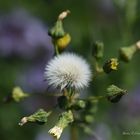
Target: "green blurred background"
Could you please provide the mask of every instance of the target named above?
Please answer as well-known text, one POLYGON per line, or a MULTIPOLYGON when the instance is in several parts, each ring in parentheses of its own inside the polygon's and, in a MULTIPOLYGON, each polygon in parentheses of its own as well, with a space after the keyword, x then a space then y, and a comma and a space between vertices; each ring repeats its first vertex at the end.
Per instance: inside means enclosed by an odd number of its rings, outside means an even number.
MULTIPOLYGON (((140 0, 76 0, 18 0, 5 0, 0 2, 0 49, 0 74, 0 98, 1 102, 0 107, 0 140, 23 140, 27 139, 34 140, 51 140, 47 133, 48 129, 53 125, 50 123, 46 126, 40 126, 32 124, 26 125, 22 127, 17 126, 21 117, 31 113, 42 107, 48 110, 52 105, 53 101, 55 105, 55 99, 45 96, 44 90, 40 91, 41 87, 45 89, 43 81, 39 79, 43 77, 43 71, 46 63, 52 56, 53 49, 51 49, 52 45, 50 39, 47 35, 48 28, 52 26, 57 18, 58 14, 64 10, 68 9, 72 12, 64 21, 65 30, 71 34, 72 41, 69 47, 66 51, 73 51, 82 55, 90 62, 92 63, 91 56, 92 42, 99 40, 103 42, 105 46, 105 55, 102 64, 111 57, 117 57, 119 48, 124 46, 128 46, 134 43, 140 39, 140 0), (4 97, 10 94, 14 86, 19 85, 26 91, 35 94, 32 99, 28 99, 20 103, 16 103, 12 102, 5 104, 2 101, 4 97), (32 41, 25 39, 24 33, 25 35, 30 28, 31 30, 31 36, 32 41), (16 50, 20 43, 27 48, 24 51, 24 47, 19 51, 16 50), (38 74, 42 76, 36 78, 37 82, 33 84, 31 83, 35 80, 29 78, 35 78, 38 74), (32 47, 28 57, 27 53, 30 46, 32 47), (37 46, 40 46, 41 45, 42 49, 38 51, 37 46), (38 85, 38 81, 41 81, 43 85, 38 85), (42 43, 35 44, 37 40, 42 43), (47 42, 43 41, 48 38, 47 42), (2 49, 3 45, 6 49, 2 49), (48 47, 47 50, 43 48, 48 47), (9 43, 13 43, 13 46, 9 43), (34 69, 38 69, 35 72, 34 69), (20 13, 19 15, 15 13, 20 13)), ((106 87, 110 84, 115 84, 130 91, 118 104, 112 104, 106 101, 102 101, 99 105, 97 114, 95 116, 95 122, 93 125, 93 132, 99 136, 99 140, 121 140, 125 139, 130 140, 139 140, 140 138, 140 79, 140 67, 139 65, 140 55, 138 52, 129 64, 120 63, 118 71, 110 74, 97 77, 90 85, 89 94, 96 95, 104 95, 106 87), (139 132, 137 135, 123 135, 123 132, 134 132, 139 132)), ((80 133, 81 139, 96 140, 94 137, 83 135, 80 133)), ((62 139, 67 140, 69 135, 66 130, 66 134, 63 134, 62 139)))

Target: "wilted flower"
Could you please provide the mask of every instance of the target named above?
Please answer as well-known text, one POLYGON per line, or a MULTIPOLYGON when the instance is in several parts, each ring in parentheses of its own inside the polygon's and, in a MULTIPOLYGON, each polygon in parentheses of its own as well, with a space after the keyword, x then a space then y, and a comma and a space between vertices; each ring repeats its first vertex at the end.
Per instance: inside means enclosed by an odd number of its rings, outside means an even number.
POLYGON ((59 119, 56 125, 47 132, 52 135, 52 136, 58 140, 60 137, 62 133, 64 128, 66 127, 71 123, 72 123, 74 118, 73 117, 73 113, 69 110, 70 111, 63 112, 59 117, 59 119))
POLYGON ((54 136, 57 140, 59 139, 63 131, 63 129, 61 127, 55 126, 53 128, 49 130, 49 133, 54 136))
POLYGON ((81 57, 75 54, 71 53, 67 53, 57 56, 49 62, 45 69, 45 77, 48 81, 48 85, 52 85, 55 88, 60 87, 62 91, 66 86, 67 87, 73 88, 78 90, 83 88, 87 86, 89 82, 91 77, 91 72, 88 63, 81 57))
POLYGON ((44 111, 46 110, 40 109, 38 111, 31 115, 26 117, 23 117, 20 122, 19 125, 22 126, 26 123, 28 122, 32 122, 40 124, 43 124, 47 122, 48 120, 49 115, 50 117, 51 111, 49 112, 44 111))

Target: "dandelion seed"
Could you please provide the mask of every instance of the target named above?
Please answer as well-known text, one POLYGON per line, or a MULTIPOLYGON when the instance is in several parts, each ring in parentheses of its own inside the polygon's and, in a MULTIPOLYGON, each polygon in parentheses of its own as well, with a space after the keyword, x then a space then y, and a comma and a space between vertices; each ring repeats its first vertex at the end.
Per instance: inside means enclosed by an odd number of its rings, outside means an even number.
POLYGON ((62 90, 67 87, 73 88, 77 90, 82 89, 85 87, 87 87, 91 78, 91 73, 90 68, 87 62, 81 57, 75 54, 71 53, 64 53, 64 54, 57 56, 49 62, 45 69, 45 79, 48 80, 48 84, 54 87, 55 88, 61 88, 61 90, 62 90))

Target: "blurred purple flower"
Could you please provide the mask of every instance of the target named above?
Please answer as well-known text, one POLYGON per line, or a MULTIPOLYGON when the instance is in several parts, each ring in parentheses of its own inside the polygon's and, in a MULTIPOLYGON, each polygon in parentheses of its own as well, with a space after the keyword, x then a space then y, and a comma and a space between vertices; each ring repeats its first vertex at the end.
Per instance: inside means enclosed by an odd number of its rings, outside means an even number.
POLYGON ((5 56, 10 56, 14 55, 19 56, 23 58, 33 58, 45 51, 52 50, 53 46, 52 48, 51 38, 50 38, 47 33, 47 29, 44 24, 40 21, 32 17, 26 12, 22 10, 17 10, 8 15, 6 15, 0 18, 0 55, 5 56))
POLYGON ((98 140, 107 140, 111 139, 111 133, 110 129, 108 125, 103 123, 100 123, 100 125, 99 123, 95 129, 95 132, 98 136, 98 140))
POLYGON ((40 60, 40 61, 36 63, 31 65, 31 66, 20 72, 18 77, 16 81, 16 85, 17 84, 21 86, 29 92, 32 93, 43 93, 45 92, 47 88, 47 84, 45 80, 44 82, 44 72, 46 63, 47 63, 52 56, 52 54, 47 54, 49 55, 45 55, 47 56, 41 59, 40 60))
POLYGON ((14 56, 20 57, 26 59, 32 59, 32 61, 30 61, 30 66, 26 67, 20 71, 18 76, 17 74, 17 78, 15 82, 17 86, 18 85, 22 87, 29 92, 34 93, 44 93, 47 87, 47 83, 44 82, 44 69, 47 62, 53 55, 54 54, 54 50, 53 46, 51 42, 51 38, 48 35, 47 31, 47 27, 40 21, 30 16, 26 11, 20 10, 16 10, 11 13, 11 14, 4 16, 0 18, 0 55, 5 57, 14 56))
POLYGON ((39 66, 39 64, 37 67, 33 67, 26 70, 25 70, 21 76, 19 76, 18 83, 27 90, 29 91, 27 92, 38 92, 36 93, 40 92, 39 93, 43 91, 45 91, 46 87, 47 87, 45 81, 44 83, 43 76, 44 70, 42 70, 39 66))
MULTIPOLYGON (((46 129, 43 130, 38 133, 37 134, 35 140, 54 140, 54 138, 47 133, 46 129)), ((65 134, 64 132, 62 136, 61 135, 61 140, 69 140, 70 137, 69 132, 68 130, 65 130, 65 134)))
POLYGON ((127 115, 128 116, 133 117, 131 116, 136 117, 140 117, 140 87, 138 87, 135 91, 131 92, 127 97, 127 99, 125 98, 124 102, 122 102, 124 108, 125 108, 127 115))
POLYGON ((38 133, 35 139, 36 140, 53 140, 53 138, 52 137, 48 135, 46 131, 45 132, 43 131, 39 133, 38 133))

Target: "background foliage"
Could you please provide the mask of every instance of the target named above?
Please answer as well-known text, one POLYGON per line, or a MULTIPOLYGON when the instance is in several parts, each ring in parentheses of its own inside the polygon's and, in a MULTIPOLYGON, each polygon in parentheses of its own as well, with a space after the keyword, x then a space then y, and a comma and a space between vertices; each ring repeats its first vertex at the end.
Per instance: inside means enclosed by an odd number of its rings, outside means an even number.
MULTIPOLYGON (((76 0, 78 1, 70 0, 29 0, 5 0, 0 2, 0 27, 3 28, 3 22, 7 16, 14 11, 25 11, 30 15, 27 21, 28 21, 33 17, 43 23, 43 29, 47 34, 47 29, 53 25, 56 19, 58 14, 64 10, 69 9, 71 13, 68 18, 65 19, 64 24, 66 30, 71 34, 72 42, 67 50, 76 52, 84 56, 92 63, 91 52, 93 42, 97 40, 104 42, 105 48, 105 55, 103 63, 110 57, 118 56, 117 50, 121 47, 131 45, 140 39, 140 2, 137 0, 88 0, 84 1, 76 0)), ((48 58, 51 58, 53 50, 48 49, 47 51, 35 52, 37 56, 27 60, 26 51, 25 52, 25 58, 18 55, 13 54, 9 56, 1 55, 0 58, 0 97, 1 101, 0 108, 0 139, 3 140, 29 139, 34 140, 41 140, 50 139, 47 134, 48 127, 46 126, 26 125, 21 128, 17 125, 22 116, 29 114, 42 107, 48 110, 52 105, 52 101, 55 105, 55 99, 51 97, 46 97, 45 90, 41 91, 38 84, 32 85, 33 80, 29 81, 31 77, 35 79, 35 75, 42 74, 43 77, 43 71, 48 58), (2 100, 5 96, 9 95, 15 85, 19 85, 28 92, 34 93, 33 97, 21 102, 20 104, 12 102, 8 104, 3 104, 2 100), (18 77, 26 75, 26 69, 30 78, 18 81, 18 77), (37 72, 32 71, 37 68, 37 72)), ((140 55, 137 53, 130 63, 126 64, 124 63, 120 63, 118 71, 108 75, 100 76, 94 80, 90 87, 89 92, 90 94, 97 95, 105 95, 105 90, 108 85, 113 83, 121 87, 128 89, 129 93, 117 104, 112 104, 106 101, 101 101, 97 114, 94 116, 96 121, 93 125, 93 131, 103 140, 121 140, 125 139, 132 140, 139 140, 140 135, 123 135, 123 132, 135 131, 140 133, 140 128, 139 124, 140 120, 140 111, 139 107, 140 103, 140 89, 139 85, 140 77, 139 73, 140 69, 139 65, 140 55)), ((83 136, 83 139, 89 139, 94 140, 95 138, 87 136, 83 136)), ((38 32, 34 32, 33 36, 39 37, 38 32)), ((0 28, 0 39, 4 35, 0 28)), ((44 84, 41 80, 41 87, 44 88, 44 84)), ((62 139, 66 139, 67 135, 64 134, 62 139)), ((82 93, 84 97, 89 93, 82 93)), ((33 22, 29 22, 32 28, 33 22)), ((11 19, 5 21, 9 23, 11 19)), ((49 40, 47 43, 51 46, 49 40)), ((51 121, 48 125, 52 125, 51 121)), ((31 53, 35 51, 32 49, 31 53)), ((25 40, 22 41, 23 45, 25 40)))

